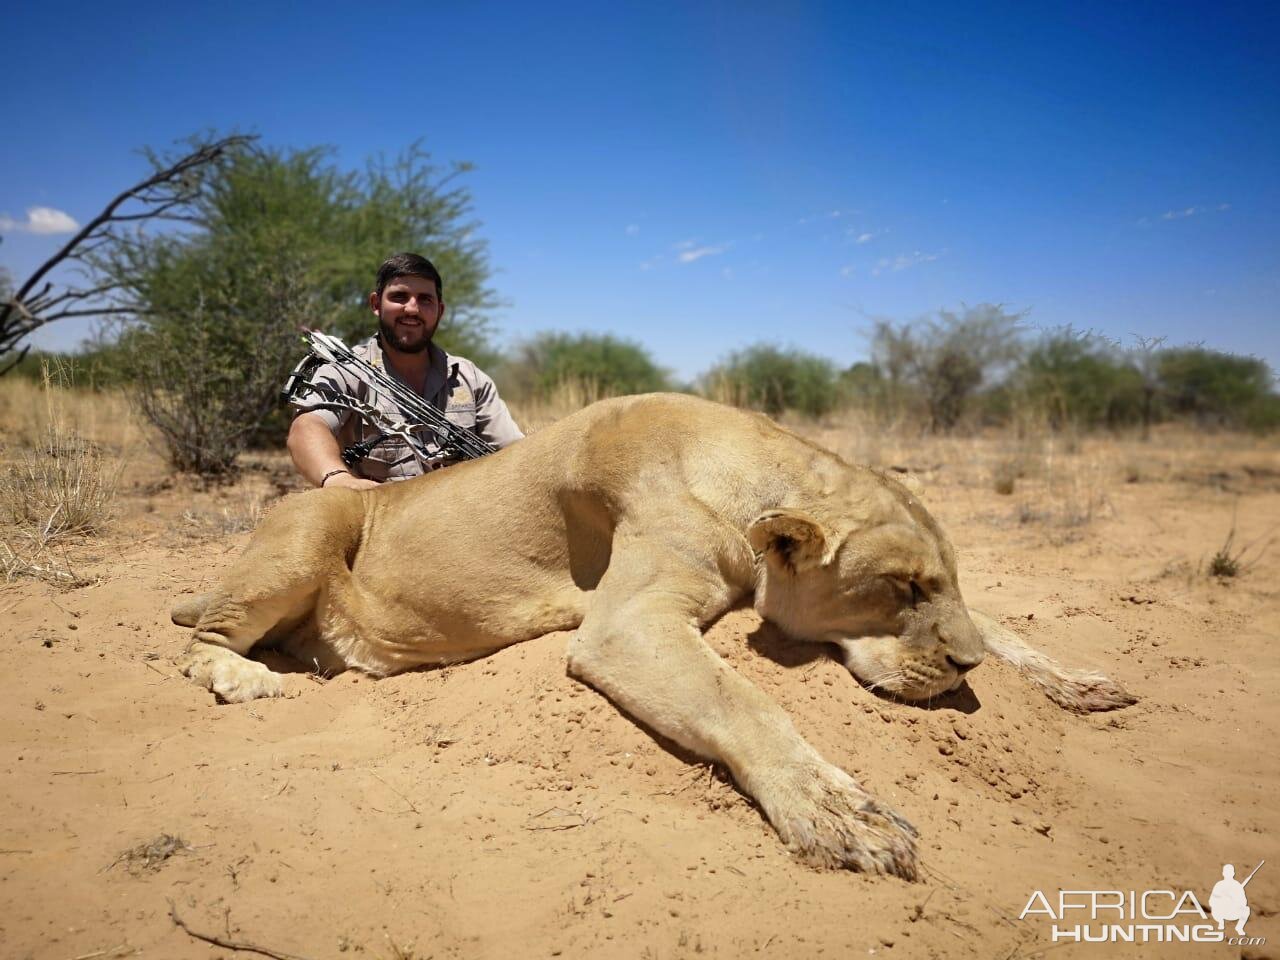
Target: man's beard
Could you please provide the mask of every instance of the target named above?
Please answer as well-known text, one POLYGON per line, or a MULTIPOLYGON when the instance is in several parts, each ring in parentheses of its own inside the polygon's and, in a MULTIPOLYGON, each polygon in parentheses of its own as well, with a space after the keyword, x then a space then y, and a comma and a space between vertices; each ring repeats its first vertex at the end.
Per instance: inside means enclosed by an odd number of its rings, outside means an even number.
POLYGON ((426 351, 430 346, 432 335, 428 333, 425 325, 418 328, 421 339, 406 343, 402 336, 397 336, 394 324, 379 318, 379 329, 383 345, 401 353, 414 354, 426 351))

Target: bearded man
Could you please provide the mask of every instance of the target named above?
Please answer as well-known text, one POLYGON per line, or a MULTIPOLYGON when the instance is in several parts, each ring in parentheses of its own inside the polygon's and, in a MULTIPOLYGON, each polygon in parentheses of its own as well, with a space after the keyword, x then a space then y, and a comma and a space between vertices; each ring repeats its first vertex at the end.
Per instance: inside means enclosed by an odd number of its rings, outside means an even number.
MULTIPOLYGON (((442 279, 436 267, 427 259, 414 253, 399 253, 387 259, 378 270, 375 289, 369 295, 369 306, 378 320, 378 333, 351 348, 357 356, 388 374, 437 407, 450 420, 500 449, 525 436, 512 418, 492 379, 466 358, 449 354, 432 341, 445 310, 442 279)), ((295 403, 296 413, 286 442, 296 468, 314 487, 341 486, 357 489, 372 487, 386 481, 407 479, 422 473, 424 468, 404 441, 393 436, 380 442, 354 467, 343 462, 341 450, 349 444, 378 437, 378 431, 355 413, 314 408, 309 400, 295 403)), ((312 373, 312 381, 403 418, 405 414, 388 397, 372 396, 368 386, 334 364, 323 364, 312 373)), ((437 456, 429 459, 427 469, 437 469, 455 462, 436 448, 437 456)))

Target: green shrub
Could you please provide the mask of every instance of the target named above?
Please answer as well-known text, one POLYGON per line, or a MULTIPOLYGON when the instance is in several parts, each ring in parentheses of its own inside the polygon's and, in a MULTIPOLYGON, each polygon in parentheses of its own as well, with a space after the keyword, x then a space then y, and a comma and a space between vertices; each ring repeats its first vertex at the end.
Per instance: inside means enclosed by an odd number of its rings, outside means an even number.
POLYGON ((1114 427, 1137 422, 1142 413, 1143 385, 1139 372, 1125 362, 1115 344, 1094 334, 1077 332, 1068 327, 1044 333, 1026 354, 1013 379, 1024 400, 1043 412, 1049 424, 1056 430, 1071 426, 1094 428, 1101 426, 1114 427))
POLYGON ((839 393, 835 366, 825 358, 795 349, 786 349, 766 344, 757 344, 733 353, 704 376, 704 392, 713 399, 764 411, 772 416, 790 410, 818 417, 832 410, 837 404, 839 393))
POLYGON ((606 334, 543 332, 518 345, 511 358, 502 365, 500 376, 503 387, 519 397, 545 399, 566 385, 579 385, 592 397, 618 396, 658 391, 670 388, 668 376, 641 345, 606 334))
POLYGON ((1194 417, 1198 422, 1237 427, 1253 426, 1263 428, 1276 422, 1276 396, 1273 392, 1274 378, 1269 366, 1260 359, 1229 354, 1200 347, 1161 350, 1158 358, 1157 373, 1162 393, 1170 410, 1176 414, 1194 417))

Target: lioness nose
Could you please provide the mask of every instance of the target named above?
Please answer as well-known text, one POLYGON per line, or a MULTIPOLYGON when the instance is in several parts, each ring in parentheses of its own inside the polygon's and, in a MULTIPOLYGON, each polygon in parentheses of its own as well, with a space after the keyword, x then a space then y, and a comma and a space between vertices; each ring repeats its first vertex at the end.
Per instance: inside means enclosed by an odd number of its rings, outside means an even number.
POLYGON ((946 657, 947 663, 953 667, 958 673, 962 675, 972 669, 980 663, 981 659, 976 660, 972 662, 965 662, 958 660, 949 654, 946 657))

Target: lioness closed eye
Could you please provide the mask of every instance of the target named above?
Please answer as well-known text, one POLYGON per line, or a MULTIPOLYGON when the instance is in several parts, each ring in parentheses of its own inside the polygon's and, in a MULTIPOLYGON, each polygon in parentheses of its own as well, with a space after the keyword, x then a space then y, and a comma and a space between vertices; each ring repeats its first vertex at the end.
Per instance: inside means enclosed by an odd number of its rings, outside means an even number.
POLYGON ((742 790, 753 796, 788 848, 812 864, 916 877, 916 830, 805 742, 781 708, 722 661, 702 639, 704 625, 751 595, 758 613, 795 638, 837 644, 851 673, 868 686, 914 701, 953 691, 989 652, 1013 663, 1057 702, 1078 712, 1123 706, 1135 699, 1102 675, 1067 672, 992 621, 968 610, 960 594, 953 549, 931 516, 903 485, 838 457, 781 429, 766 418, 684 396, 654 395, 598 403, 490 457, 375 490, 318 489, 287 498, 271 511, 216 590, 176 605, 172 619, 195 630, 180 667, 191 679, 230 703, 282 694, 281 677, 244 655, 268 643, 328 672, 354 667, 376 675, 475 658, 552 631, 572 630, 567 669, 656 731, 728 768, 742 790), (452 565, 429 564, 434 543, 449 542, 452 565), (431 577, 404 577, 404 569, 432 569, 431 577))

